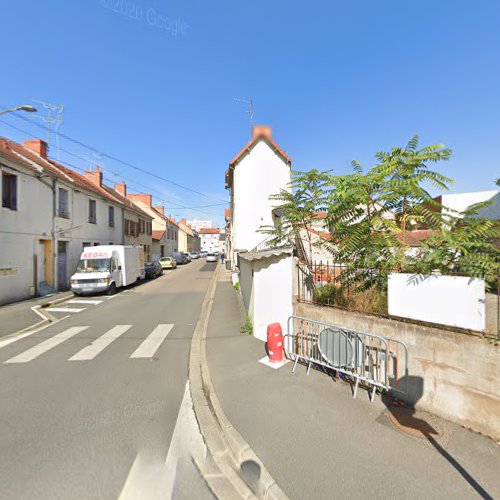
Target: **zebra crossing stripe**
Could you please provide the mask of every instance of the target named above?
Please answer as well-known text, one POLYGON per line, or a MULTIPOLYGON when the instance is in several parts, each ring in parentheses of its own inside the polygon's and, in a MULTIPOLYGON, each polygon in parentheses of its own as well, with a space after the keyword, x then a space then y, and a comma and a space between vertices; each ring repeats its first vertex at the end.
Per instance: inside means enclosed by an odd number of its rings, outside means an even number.
POLYGON ((153 331, 141 344, 133 353, 129 358, 152 358, 164 340, 173 328, 174 324, 159 324, 153 331))
POLYGON ((130 329, 132 325, 116 325, 108 331, 92 342, 92 343, 81 350, 69 359, 70 361, 75 360, 90 360, 94 358, 109 345, 123 334, 130 329))
POLYGON ((104 301, 103 300, 83 299, 73 299, 66 302, 69 304, 86 304, 97 305, 102 303, 104 301))
POLYGON ((57 334, 35 346, 12 358, 4 362, 7 363, 23 363, 28 362, 34 359, 53 348, 62 343, 66 340, 83 331, 90 327, 86 326, 83 326, 81 327, 72 327, 62 332, 57 334))
POLYGON ((62 312, 75 313, 80 312, 86 309, 87 308, 77 308, 57 307, 51 307, 47 309, 47 310, 51 312, 62 312))

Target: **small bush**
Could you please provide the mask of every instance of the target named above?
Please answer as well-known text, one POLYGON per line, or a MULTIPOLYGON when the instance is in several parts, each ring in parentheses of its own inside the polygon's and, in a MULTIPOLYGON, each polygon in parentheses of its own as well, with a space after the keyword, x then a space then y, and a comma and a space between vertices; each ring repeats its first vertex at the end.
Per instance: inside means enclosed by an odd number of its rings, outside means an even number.
POLYGON ((244 325, 241 327, 240 331, 241 333, 250 334, 248 335, 253 334, 253 325, 252 320, 249 314, 247 314, 246 317, 244 325))
POLYGON ((354 311, 386 315, 388 313, 387 292, 372 288, 365 290, 347 292, 347 290, 334 284, 330 283, 320 288, 314 289, 314 302, 326 305, 333 305, 354 311))
POLYGON ((240 283, 238 282, 237 281, 234 285, 234 287, 236 290, 240 290, 240 283))

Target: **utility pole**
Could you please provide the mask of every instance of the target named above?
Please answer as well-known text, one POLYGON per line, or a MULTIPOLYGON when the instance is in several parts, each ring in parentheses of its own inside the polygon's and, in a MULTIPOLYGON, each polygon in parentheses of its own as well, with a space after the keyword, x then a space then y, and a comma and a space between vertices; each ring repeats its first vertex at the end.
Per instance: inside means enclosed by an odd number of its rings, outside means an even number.
POLYGON ((57 158, 59 161, 59 136, 58 131, 60 126, 63 122, 63 117, 64 105, 60 104, 54 104, 46 102, 36 99, 31 99, 35 102, 39 104, 44 107, 47 111, 47 116, 40 118, 47 124, 48 134, 48 144, 51 145, 51 126, 55 124, 54 130, 56 141, 57 154, 57 158))
POLYGON ((248 110, 245 112, 249 115, 250 127, 250 136, 252 136, 252 132, 254 124, 253 109, 253 98, 247 99, 233 98, 234 101, 241 102, 247 104, 248 104, 248 110))

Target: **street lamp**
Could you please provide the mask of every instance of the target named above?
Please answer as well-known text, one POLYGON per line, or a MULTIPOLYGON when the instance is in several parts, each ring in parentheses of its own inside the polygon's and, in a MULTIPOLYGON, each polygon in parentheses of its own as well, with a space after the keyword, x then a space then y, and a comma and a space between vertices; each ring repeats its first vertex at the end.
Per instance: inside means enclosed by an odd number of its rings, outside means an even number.
POLYGON ((29 105, 22 105, 20 106, 3 110, 0 111, 0 115, 2 115, 11 112, 19 111, 32 112, 36 112, 37 110, 38 109, 33 106, 29 105))

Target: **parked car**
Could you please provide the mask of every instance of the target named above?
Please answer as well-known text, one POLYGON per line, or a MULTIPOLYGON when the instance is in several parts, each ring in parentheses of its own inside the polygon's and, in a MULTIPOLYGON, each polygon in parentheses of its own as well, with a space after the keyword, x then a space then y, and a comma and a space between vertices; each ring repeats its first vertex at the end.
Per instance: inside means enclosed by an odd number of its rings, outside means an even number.
POLYGON ((192 261, 191 257, 189 253, 184 253, 182 254, 186 257, 187 261, 187 262, 191 262, 192 261))
POLYGON ((207 252, 205 251, 203 251, 199 253, 200 258, 205 258, 207 256, 207 252))
POLYGON ((173 252, 172 255, 172 257, 175 261, 177 265, 180 265, 187 264, 189 261, 184 253, 178 252, 173 252))
POLYGON ((110 245, 102 245, 104 246, 84 247, 75 273, 70 278, 71 290, 75 295, 90 294, 101 292, 105 292, 111 295, 115 293, 117 289, 131 284, 145 277, 144 254, 143 248, 138 246, 110 245))
POLYGON ((191 259, 197 259, 201 256, 196 252, 190 252, 190 254, 189 254, 191 259))
POLYGON ((218 256, 214 253, 208 253, 206 258, 206 262, 217 262, 218 260, 218 256))
POLYGON ((147 279, 153 279, 163 275, 163 270, 162 266, 159 261, 151 261, 145 263, 145 274, 147 279))
POLYGON ((177 263, 175 259, 172 257, 163 257, 159 259, 160 266, 161 264, 162 269, 174 269, 177 267, 177 263))

